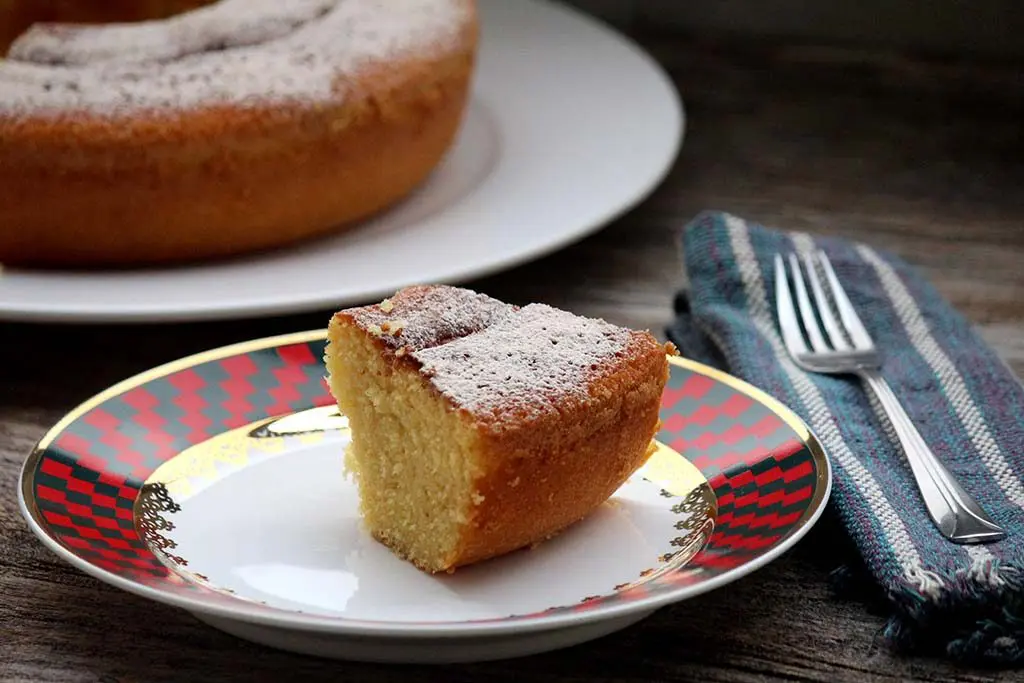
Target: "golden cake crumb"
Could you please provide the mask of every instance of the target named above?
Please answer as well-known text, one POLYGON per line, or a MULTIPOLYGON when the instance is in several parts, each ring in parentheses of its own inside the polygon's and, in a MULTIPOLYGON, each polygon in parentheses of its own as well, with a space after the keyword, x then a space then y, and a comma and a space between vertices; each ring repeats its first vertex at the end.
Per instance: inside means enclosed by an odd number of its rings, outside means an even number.
POLYGON ((405 322, 401 320, 397 320, 395 321, 388 321, 384 322, 379 326, 382 332, 396 337, 405 327, 405 322))

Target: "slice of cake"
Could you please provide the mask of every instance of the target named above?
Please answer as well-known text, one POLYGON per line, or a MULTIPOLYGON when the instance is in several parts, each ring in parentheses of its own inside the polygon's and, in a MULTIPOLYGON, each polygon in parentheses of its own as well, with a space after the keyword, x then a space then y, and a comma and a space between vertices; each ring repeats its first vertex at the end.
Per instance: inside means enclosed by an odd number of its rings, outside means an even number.
POLYGON ((331 318, 326 360, 331 390, 351 426, 352 436, 345 464, 358 483, 362 514, 370 533, 400 556, 429 572, 447 571, 540 542, 582 518, 608 499, 649 456, 659 423, 660 398, 669 372, 665 348, 650 333, 633 331, 535 303, 519 308, 466 289, 443 286, 408 287, 380 304, 341 311, 331 318))

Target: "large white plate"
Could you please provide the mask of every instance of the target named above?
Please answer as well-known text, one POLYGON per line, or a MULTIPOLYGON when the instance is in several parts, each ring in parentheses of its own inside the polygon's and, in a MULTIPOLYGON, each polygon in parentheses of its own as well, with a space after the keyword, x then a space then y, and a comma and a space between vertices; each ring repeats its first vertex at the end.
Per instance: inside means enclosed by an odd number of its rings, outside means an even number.
POLYGON ((675 89, 658 65, 635 45, 597 21, 566 7, 536 0, 481 0, 482 28, 481 54, 471 104, 457 144, 427 184, 400 206, 347 234, 260 256, 191 267, 123 272, 67 272, 6 269, 0 276, 0 319, 37 321, 161 321, 242 317, 338 307, 384 296, 408 284, 431 282, 453 283, 494 272, 551 252, 597 229, 644 198, 664 176, 678 152, 684 126, 683 110, 675 89))

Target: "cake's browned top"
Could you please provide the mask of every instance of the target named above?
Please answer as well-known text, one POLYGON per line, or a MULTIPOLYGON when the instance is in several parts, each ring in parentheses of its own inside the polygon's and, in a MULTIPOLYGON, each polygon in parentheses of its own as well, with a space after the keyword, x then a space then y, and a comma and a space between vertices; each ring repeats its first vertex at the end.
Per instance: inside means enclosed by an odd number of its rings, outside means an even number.
POLYGON ((343 311, 338 314, 376 337, 387 351, 408 359, 452 405, 465 410, 481 421, 496 426, 507 420, 521 423, 546 414, 554 414, 567 404, 587 404, 594 382, 641 358, 666 353, 650 333, 634 331, 597 319, 583 317, 542 304, 532 304, 519 308, 466 289, 442 286, 425 286, 406 289, 380 304, 343 311))
POLYGON ((390 63, 440 55, 464 48, 465 25, 474 18, 473 0, 221 0, 215 4, 166 19, 131 24, 87 25, 37 25, 12 44, 7 60, 0 59, 0 121, 7 117, 51 115, 73 111, 115 116, 157 111, 179 112, 200 107, 278 103, 313 105, 344 100, 352 77, 366 69, 385 70, 390 63))

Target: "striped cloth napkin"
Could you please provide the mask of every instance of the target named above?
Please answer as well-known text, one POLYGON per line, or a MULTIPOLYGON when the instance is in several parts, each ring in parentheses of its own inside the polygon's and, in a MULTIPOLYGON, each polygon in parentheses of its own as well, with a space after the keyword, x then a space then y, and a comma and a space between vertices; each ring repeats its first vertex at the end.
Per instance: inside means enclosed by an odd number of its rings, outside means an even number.
POLYGON ((683 231, 682 244, 689 287, 676 298, 677 318, 666 332, 686 356, 725 370, 772 394, 800 414, 823 443, 834 464, 832 507, 862 558, 862 566, 844 572, 865 572, 873 591, 882 594, 890 617, 880 636, 898 652, 944 652, 949 658, 1007 665, 1024 664, 1024 400, 1024 389, 1005 363, 983 342, 968 322, 903 261, 864 245, 804 234, 773 231, 724 213, 699 214, 683 231), (824 249, 867 328, 885 355, 883 372, 924 437, 958 480, 1009 534, 996 544, 965 546, 945 541, 928 517, 907 464, 886 422, 854 379, 806 373, 794 365, 783 348, 774 314, 773 255, 780 251, 824 249))

